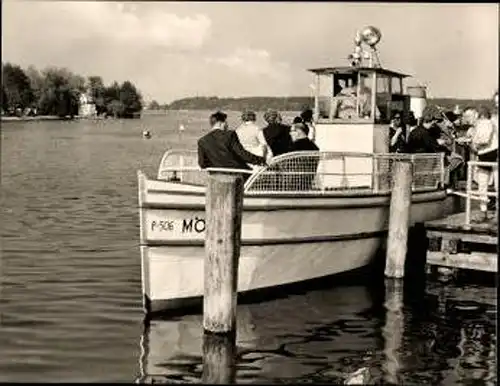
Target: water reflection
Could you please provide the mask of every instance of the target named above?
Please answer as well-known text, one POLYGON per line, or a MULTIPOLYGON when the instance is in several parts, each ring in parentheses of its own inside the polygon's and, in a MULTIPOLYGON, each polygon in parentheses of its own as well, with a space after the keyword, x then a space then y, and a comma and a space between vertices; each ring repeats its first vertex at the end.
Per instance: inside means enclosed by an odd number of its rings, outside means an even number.
POLYGON ((468 383, 480 380, 487 385, 496 382, 496 356, 495 306, 484 303, 472 303, 428 293, 418 302, 408 303, 402 284, 396 281, 376 289, 360 286, 348 286, 294 295, 287 298, 256 304, 239 304, 238 309, 236 349, 234 356, 234 375, 231 359, 231 347, 222 343, 207 349, 207 338, 203 336, 201 314, 153 321, 145 329, 143 338, 140 382, 185 382, 226 383, 234 379, 236 383, 252 383, 315 382, 342 383, 352 374, 358 372, 367 374, 364 382, 399 384, 437 384, 468 383))

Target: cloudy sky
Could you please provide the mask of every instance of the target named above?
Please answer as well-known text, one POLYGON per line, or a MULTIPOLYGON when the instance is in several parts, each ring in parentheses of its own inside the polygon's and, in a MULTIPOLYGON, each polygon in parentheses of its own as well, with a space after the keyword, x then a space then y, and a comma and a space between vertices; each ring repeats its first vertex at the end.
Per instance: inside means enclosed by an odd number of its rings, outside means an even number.
POLYGON ((2 0, 2 60, 26 66, 32 64, 39 68, 50 65, 63 66, 83 75, 101 75, 105 82, 132 80, 143 93, 146 100, 156 99, 163 103, 182 97, 198 95, 237 96, 278 95, 308 95, 312 76, 305 69, 327 65, 345 65, 357 29, 371 24, 381 29, 383 37, 379 47, 382 64, 386 67, 413 75, 412 83, 427 84, 429 96, 472 98, 490 97, 498 82, 498 65, 499 25, 497 4, 404 4, 280 2, 255 3, 179 2, 58 2, 2 0))

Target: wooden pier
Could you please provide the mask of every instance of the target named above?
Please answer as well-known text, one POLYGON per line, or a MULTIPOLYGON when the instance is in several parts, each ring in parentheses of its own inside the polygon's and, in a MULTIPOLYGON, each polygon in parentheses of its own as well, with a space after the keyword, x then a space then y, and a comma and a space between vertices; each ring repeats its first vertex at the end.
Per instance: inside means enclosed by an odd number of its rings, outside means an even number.
POLYGON ((479 211, 472 211, 468 225, 465 212, 454 214, 438 220, 430 221, 425 223, 426 233, 429 243, 427 253, 427 265, 431 267, 444 267, 454 269, 465 269, 489 272, 498 272, 497 263, 498 229, 496 212, 488 211, 488 219, 484 219, 484 214, 479 211))

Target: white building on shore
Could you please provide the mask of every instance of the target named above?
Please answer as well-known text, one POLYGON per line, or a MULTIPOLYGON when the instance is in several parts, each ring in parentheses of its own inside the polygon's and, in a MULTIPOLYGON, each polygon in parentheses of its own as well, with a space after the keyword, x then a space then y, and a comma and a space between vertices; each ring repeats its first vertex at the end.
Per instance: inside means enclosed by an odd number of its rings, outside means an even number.
POLYGON ((79 106, 78 113, 79 117, 95 117, 97 114, 96 110, 96 106, 92 98, 88 92, 81 94, 79 100, 79 106))

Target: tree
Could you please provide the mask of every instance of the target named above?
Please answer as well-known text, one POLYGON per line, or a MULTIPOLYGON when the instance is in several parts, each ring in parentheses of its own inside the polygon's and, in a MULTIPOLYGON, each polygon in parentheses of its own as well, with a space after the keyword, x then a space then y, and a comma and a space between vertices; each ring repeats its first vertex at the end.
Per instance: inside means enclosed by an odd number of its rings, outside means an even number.
POLYGON ((151 101, 148 107, 149 110, 159 110, 160 108, 160 106, 156 100, 152 100, 154 101, 151 101))
POLYGON ((40 71, 33 66, 31 64, 26 70, 26 75, 28 76, 33 93, 34 99, 33 103, 34 107, 39 108, 39 102, 41 98, 43 92, 44 86, 44 78, 40 71))
POLYGON ((89 76, 87 81, 88 85, 88 91, 94 103, 95 103, 97 115, 100 115, 106 111, 106 105, 105 96, 106 88, 101 77, 99 76, 89 76))
POLYGON ((2 114, 8 110, 8 100, 5 88, 6 87, 2 86, 2 98, 1 102, 2 114))
POLYGON ((120 88, 119 99, 122 103, 124 107, 124 116, 129 118, 134 116, 134 115, 142 110, 142 97, 134 85, 129 81, 125 81, 120 88))
POLYGON ((114 118, 122 117, 124 115, 125 111, 125 107, 123 103, 120 100, 114 99, 106 106, 107 108, 107 112, 112 115, 113 115, 114 118))
POLYGON ((119 100, 120 96, 120 88, 119 84, 115 81, 108 87, 105 87, 104 92, 104 102, 107 107, 113 100, 119 100))
POLYGON ((43 71, 44 79, 44 84, 39 104, 42 114, 55 115, 62 117, 70 116, 71 117, 78 114, 79 100, 81 94, 85 89, 85 78, 75 74, 64 68, 50 67, 43 71))
POLYGON ((8 103, 7 109, 14 109, 19 108, 23 109, 30 106, 34 102, 34 97, 29 78, 27 76, 20 66, 7 63, 2 65, 2 83, 5 93, 5 98, 8 103))

